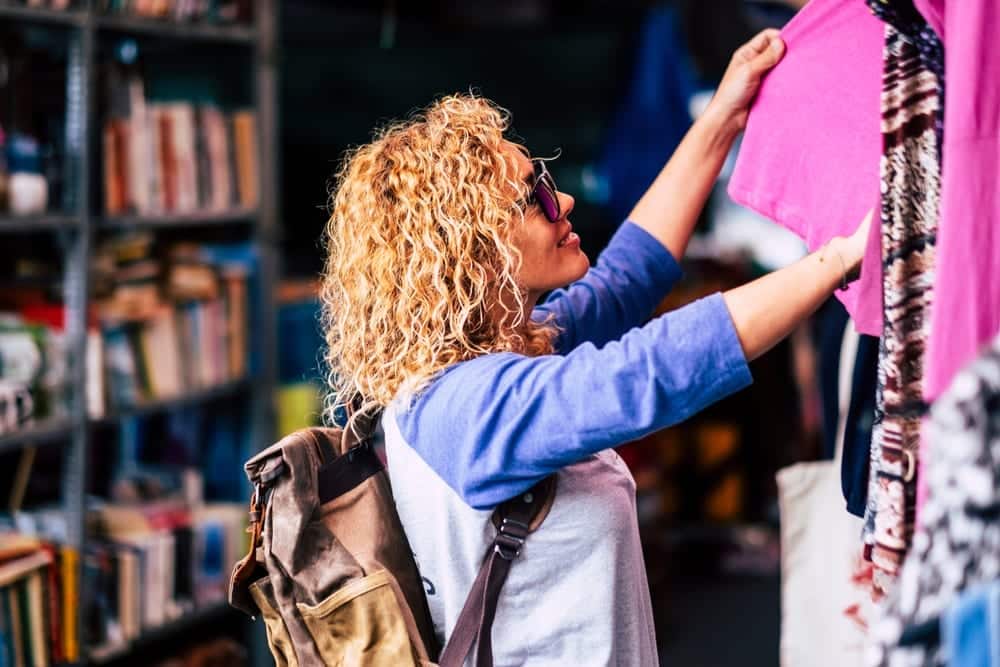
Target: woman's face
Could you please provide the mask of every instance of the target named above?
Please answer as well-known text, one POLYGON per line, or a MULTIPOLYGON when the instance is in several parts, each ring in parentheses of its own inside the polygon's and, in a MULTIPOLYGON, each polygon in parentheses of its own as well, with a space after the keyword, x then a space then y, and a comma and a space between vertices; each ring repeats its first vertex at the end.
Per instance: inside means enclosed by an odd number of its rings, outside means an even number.
MULTIPOLYGON (((528 206, 524 214, 523 224, 518 223, 512 240, 523 256, 517 282, 528 292, 529 299, 533 301, 546 291, 564 286, 583 277, 589 268, 589 260, 580 247, 580 239, 572 230, 568 217, 574 206, 573 196, 560 192, 558 196, 562 214, 556 222, 550 222, 537 203, 528 206)), ((507 142, 504 149, 515 162, 520 178, 530 185, 534 183, 534 167, 526 155, 513 144, 507 142)))

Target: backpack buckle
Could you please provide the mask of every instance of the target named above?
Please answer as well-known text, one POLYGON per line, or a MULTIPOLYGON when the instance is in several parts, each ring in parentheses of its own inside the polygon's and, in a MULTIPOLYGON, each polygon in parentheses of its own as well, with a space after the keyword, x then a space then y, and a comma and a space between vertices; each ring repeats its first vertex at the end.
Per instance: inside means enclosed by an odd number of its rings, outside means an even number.
POLYGON ((529 526, 525 523, 508 518, 504 518, 501 522, 497 535, 494 541, 494 552, 506 560, 511 561, 519 556, 529 531, 529 526))

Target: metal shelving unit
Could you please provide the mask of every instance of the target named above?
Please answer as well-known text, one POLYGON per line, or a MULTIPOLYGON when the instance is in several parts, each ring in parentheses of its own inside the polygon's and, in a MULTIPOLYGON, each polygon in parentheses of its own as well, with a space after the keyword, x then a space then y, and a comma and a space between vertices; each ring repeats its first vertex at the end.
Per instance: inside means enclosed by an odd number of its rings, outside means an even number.
MULTIPOLYGON (((91 431, 94 426, 118 423, 122 419, 244 394, 251 400, 253 448, 259 449, 271 442, 276 419, 273 394, 276 378, 275 338, 276 332, 273 286, 277 272, 277 152, 278 84, 277 61, 277 11, 274 0, 254 0, 254 27, 169 22, 99 14, 96 0, 78 0, 76 10, 56 11, 0 0, 0 22, 19 22, 65 29, 68 42, 64 178, 75 185, 72 211, 24 217, 0 216, 0 235, 45 232, 58 233, 64 254, 64 295, 70 378, 74 389, 69 417, 40 422, 18 432, 0 436, 0 453, 56 443, 65 443, 62 502, 67 518, 67 544, 81 551, 86 546, 85 513, 91 431), (252 377, 119 411, 98 419, 88 417, 85 395, 86 379, 86 316, 90 287, 89 264, 94 234, 103 230, 140 228, 165 229, 220 227, 228 225, 250 225, 247 235, 256 244, 260 257, 259 276, 262 287, 259 330, 260 372, 252 377), (253 210, 240 209, 218 213, 142 217, 130 216, 105 218, 97 214, 98 203, 91 201, 95 183, 90 172, 100 148, 96 101, 98 89, 97 43, 106 36, 120 34, 176 41, 180 45, 191 42, 232 46, 246 51, 247 66, 254 74, 254 104, 258 119, 259 207, 253 210)), ((225 603, 203 608, 115 649, 106 659, 125 658, 132 649, 152 641, 162 641, 204 623, 210 623, 231 612, 225 603)), ((260 624, 254 625, 249 637, 251 665, 272 664, 260 624)), ((85 627, 82 604, 77 609, 77 628, 85 627)), ((82 646, 84 657, 77 665, 94 664, 82 646)), ((78 565, 78 581, 87 586, 78 565)))

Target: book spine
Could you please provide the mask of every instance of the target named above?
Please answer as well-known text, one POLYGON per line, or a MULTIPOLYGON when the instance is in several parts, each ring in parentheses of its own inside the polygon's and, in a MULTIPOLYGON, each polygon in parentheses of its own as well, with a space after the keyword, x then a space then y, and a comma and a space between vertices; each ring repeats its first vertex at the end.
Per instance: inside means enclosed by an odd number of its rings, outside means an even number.
POLYGON ((75 549, 64 546, 60 548, 60 561, 62 588, 62 608, 63 616, 61 625, 63 642, 63 654, 66 662, 77 662, 80 657, 77 622, 77 608, 79 604, 78 572, 79 562, 79 554, 75 549))

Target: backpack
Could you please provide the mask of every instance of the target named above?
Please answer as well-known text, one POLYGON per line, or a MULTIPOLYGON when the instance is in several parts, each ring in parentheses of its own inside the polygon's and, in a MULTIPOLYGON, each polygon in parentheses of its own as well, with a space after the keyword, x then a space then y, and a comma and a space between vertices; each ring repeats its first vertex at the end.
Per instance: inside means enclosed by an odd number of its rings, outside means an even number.
POLYGON ((249 553, 233 568, 229 589, 229 603, 252 617, 262 616, 276 667, 308 667, 324 665, 368 665, 461 667, 475 643, 477 667, 492 667, 491 631, 499 595, 509 570, 528 534, 541 524, 554 498, 555 476, 547 478, 527 492, 504 503, 494 511, 493 520, 497 532, 447 645, 439 654, 422 582, 396 510, 385 468, 373 448, 369 431, 363 438, 355 438, 355 429, 314 427, 295 432, 248 460, 244 467, 254 491, 250 502, 249 553))

